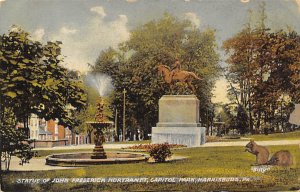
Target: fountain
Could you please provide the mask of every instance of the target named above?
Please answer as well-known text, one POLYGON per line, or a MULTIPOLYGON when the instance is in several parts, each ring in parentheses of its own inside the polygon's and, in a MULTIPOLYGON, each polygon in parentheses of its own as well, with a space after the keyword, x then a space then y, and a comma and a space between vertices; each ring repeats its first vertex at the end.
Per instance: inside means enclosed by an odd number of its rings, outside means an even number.
MULTIPOLYGON (((94 140, 95 146, 93 152, 73 153, 54 154, 46 157, 46 165, 65 166, 73 166, 92 165, 102 164, 125 163, 131 163, 147 161, 147 156, 143 154, 138 153, 116 152, 105 152, 103 146, 105 140, 103 132, 104 129, 109 127, 113 125, 113 122, 107 120, 104 114, 104 99, 100 96, 96 104, 96 108, 97 110, 95 116, 95 121, 89 122, 85 122, 90 125, 94 128, 94 140)), ((97 87, 99 88, 99 84, 97 87)))
POLYGON ((112 125, 113 123, 109 121, 105 121, 104 112, 103 114, 104 105, 103 100, 100 96, 97 102, 97 109, 95 117, 95 122, 87 122, 87 124, 90 124, 94 129, 94 140, 95 146, 93 152, 94 152, 92 156, 90 157, 93 159, 106 159, 107 157, 105 152, 104 151, 103 147, 103 143, 105 139, 102 130, 112 125))

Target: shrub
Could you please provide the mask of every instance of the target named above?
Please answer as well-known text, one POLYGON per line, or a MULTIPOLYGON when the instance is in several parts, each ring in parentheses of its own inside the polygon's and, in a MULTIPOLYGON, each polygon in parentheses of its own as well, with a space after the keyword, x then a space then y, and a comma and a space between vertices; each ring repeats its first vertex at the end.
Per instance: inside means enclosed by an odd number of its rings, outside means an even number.
POLYGON ((172 153, 170 149, 170 147, 168 143, 163 143, 165 144, 154 144, 150 145, 150 149, 147 151, 149 152, 151 157, 156 161, 154 162, 165 162, 167 157, 171 157, 172 153))
POLYGON ((206 142, 218 142, 222 141, 222 138, 217 136, 206 136, 206 142))

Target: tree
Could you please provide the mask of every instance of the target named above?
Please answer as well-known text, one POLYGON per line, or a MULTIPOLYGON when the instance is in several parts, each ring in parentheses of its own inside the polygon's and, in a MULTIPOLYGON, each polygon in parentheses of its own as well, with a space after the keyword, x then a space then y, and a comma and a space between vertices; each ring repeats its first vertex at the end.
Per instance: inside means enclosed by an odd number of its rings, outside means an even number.
POLYGON ((231 91, 235 96, 236 105, 241 106, 247 110, 249 122, 249 129, 252 133, 261 131, 262 128, 270 128, 279 125, 276 121, 276 117, 279 110, 278 99, 284 95, 289 95, 293 101, 299 100, 299 61, 300 57, 299 52, 299 35, 293 31, 286 32, 282 30, 273 32, 264 25, 266 17, 264 11, 264 4, 262 4, 260 12, 261 16, 259 26, 252 28, 250 23, 238 34, 224 42, 223 47, 229 56, 227 63, 229 64, 227 78, 231 84, 231 91), (256 130, 252 129, 255 124, 256 130))
MULTIPOLYGON (((87 134, 89 142, 93 141, 92 140, 92 133, 94 128, 90 125, 85 122, 94 121, 95 121, 96 107, 97 100, 99 96, 98 92, 93 88, 89 86, 85 79, 87 77, 83 77, 85 86, 84 88, 87 95, 87 101, 85 106, 83 110, 77 111, 75 112, 74 116, 76 116, 78 121, 78 125, 72 130, 76 133, 79 133, 84 132, 87 134)), ((104 101, 104 111, 103 113, 106 118, 105 121, 107 121, 112 118, 112 109, 108 106, 112 106, 111 105, 110 97, 102 97, 104 101)))
POLYGON ((58 118, 61 125, 72 127, 72 119, 68 114, 66 107, 69 105, 79 109, 85 104, 86 97, 83 90, 82 84, 68 76, 68 70, 61 66, 62 61, 61 54, 60 42, 49 42, 44 46, 39 42, 31 40, 29 34, 20 28, 14 27, 10 30, 8 35, 5 34, 1 36, 0 41, 1 85, 1 99, 3 103, 12 108, 16 117, 18 122, 23 122, 24 128, 28 129, 28 119, 33 112, 47 120, 58 118))
POLYGON ((230 129, 235 129, 237 128, 237 124, 236 120, 237 114, 236 106, 231 104, 225 104, 223 107, 223 113, 224 111, 223 117, 225 121, 225 128, 224 133, 226 134, 228 133, 230 129))
POLYGON ((2 158, 3 158, 1 162, 4 162, 5 167, 3 168, 7 171, 9 170, 10 166, 11 157, 14 155, 20 158, 20 164, 23 164, 28 162, 32 157, 34 153, 31 150, 30 143, 25 141, 26 137, 26 136, 22 131, 15 129, 16 123, 16 119, 11 108, 6 108, 4 112, 4 116, 0 123, 1 144, 2 158))
MULTIPOLYGON (((8 33, 0 36, 0 121, 1 128, 0 137, 0 158, 3 151, 9 163, 10 156, 15 153, 21 160, 22 164, 27 162, 33 155, 27 140, 29 137, 29 130, 28 123, 30 115, 33 113, 37 114, 40 118, 51 119, 59 119, 59 124, 71 128, 75 127, 76 121, 75 117, 70 112, 75 109, 80 110, 85 104, 86 96, 82 87, 82 83, 71 78, 68 74, 68 70, 62 66, 63 59, 61 55, 60 41, 48 42, 44 45, 37 41, 32 40, 27 32, 17 26, 13 26, 8 33), (17 122, 22 122, 24 128, 17 130, 15 128, 17 122), (12 116, 8 118, 7 112, 9 111, 12 116), (8 120, 13 118, 13 121, 8 120)), ((0 173, 3 169, 0 165, 0 173)))
MULTIPOLYGON (((203 31, 197 30, 188 20, 181 21, 166 13, 165 16, 159 20, 150 22, 133 30, 130 39, 120 45, 118 51, 110 48, 102 52, 92 69, 96 72, 104 73, 112 77, 115 89, 113 101, 113 105, 118 107, 119 114, 122 114, 123 88, 127 90, 126 99, 127 119, 132 119, 126 124, 137 124, 136 126, 142 127, 146 137, 151 132, 151 128, 157 122, 158 106, 158 101, 161 96, 165 94, 170 94, 171 90, 161 78, 157 76, 157 71, 156 66, 160 63, 170 66, 172 66, 176 58, 180 59, 184 70, 192 71, 203 78, 203 81, 197 81, 193 82, 196 88, 196 94, 200 100, 201 104, 201 112, 205 109, 209 107, 210 99, 212 95, 211 91, 219 72, 218 57, 215 40, 214 31, 209 28, 203 31)), ((184 86, 184 90, 176 89, 176 94, 191 94, 184 86)), ((201 117, 204 117, 205 113, 201 113, 201 117)))
POLYGON ((247 113, 245 109, 242 105, 238 105, 237 112, 236 122, 237 124, 236 126, 239 131, 239 133, 243 135, 249 132, 248 117, 247 113))

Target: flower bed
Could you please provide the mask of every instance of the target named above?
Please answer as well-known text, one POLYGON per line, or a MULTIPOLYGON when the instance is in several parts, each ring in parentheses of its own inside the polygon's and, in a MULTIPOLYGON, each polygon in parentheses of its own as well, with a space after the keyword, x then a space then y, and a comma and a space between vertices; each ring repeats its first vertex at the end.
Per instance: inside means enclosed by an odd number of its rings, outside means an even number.
MULTIPOLYGON (((123 149, 127 150, 142 151, 148 151, 154 147, 159 145, 161 144, 137 144, 139 145, 135 145, 130 147, 122 148, 123 149)), ((167 144, 169 148, 174 149, 183 148, 187 147, 186 145, 176 144, 171 144, 165 143, 167 144)))

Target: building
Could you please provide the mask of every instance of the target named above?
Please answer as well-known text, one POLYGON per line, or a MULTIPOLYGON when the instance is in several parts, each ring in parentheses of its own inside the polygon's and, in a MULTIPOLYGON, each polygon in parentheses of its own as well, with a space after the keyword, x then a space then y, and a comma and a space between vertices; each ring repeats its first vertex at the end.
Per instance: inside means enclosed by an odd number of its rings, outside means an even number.
POLYGON ((29 119, 29 123, 30 135, 29 133, 30 139, 37 140, 52 140, 52 133, 47 130, 47 122, 45 119, 41 119, 35 114, 31 114, 30 121, 29 119))
MULTIPOLYGON (((66 138, 65 132, 65 128, 63 126, 59 126, 58 124, 58 120, 51 120, 47 121, 44 119, 39 118, 36 114, 31 114, 29 121, 29 139, 33 140, 33 146, 36 147, 52 147, 56 146, 69 145, 68 141, 66 138)), ((20 128, 23 126, 19 126, 20 128)))
POLYGON ((65 132, 66 138, 70 144, 75 145, 87 144, 88 142, 87 135, 82 133, 76 134, 72 133, 72 132, 69 128, 65 128, 65 132))
POLYGON ((52 140, 59 140, 66 139, 66 135, 65 128, 63 126, 59 125, 58 124, 58 120, 49 120, 48 122, 47 120, 46 128, 48 131, 52 133, 52 140))
MULTIPOLYGON (((33 146, 36 147, 52 147, 56 146, 75 145, 86 144, 87 142, 87 137, 86 135, 82 133, 78 134, 73 134, 72 136, 72 132, 69 128, 65 128, 65 127, 58 124, 59 120, 49 120, 47 121, 44 119, 39 118, 36 114, 32 114, 29 121, 29 138, 34 141, 33 146)), ((18 127, 22 128, 23 126, 21 123, 18 127)))

